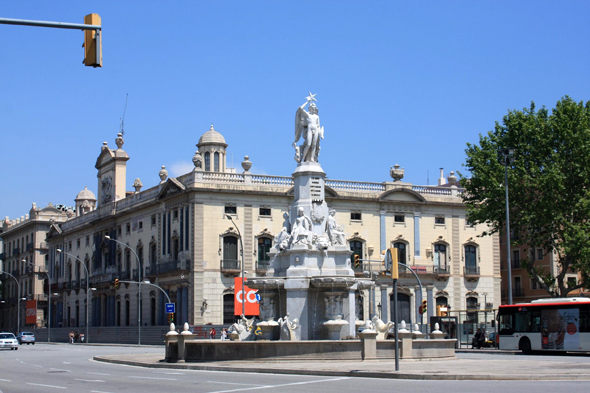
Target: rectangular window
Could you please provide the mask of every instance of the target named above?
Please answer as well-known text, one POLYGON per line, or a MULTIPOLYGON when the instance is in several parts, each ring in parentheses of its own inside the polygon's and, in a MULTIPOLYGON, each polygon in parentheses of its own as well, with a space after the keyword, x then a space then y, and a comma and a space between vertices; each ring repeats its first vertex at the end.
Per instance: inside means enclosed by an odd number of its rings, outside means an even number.
POLYGON ((89 242, 90 238, 88 234, 86 237, 86 246, 88 247, 90 244, 90 240, 89 242))
POLYGON ((129 223, 128 222, 126 226, 125 224, 125 232, 128 236, 130 232, 131 234, 131 224, 129 223))
POLYGON ((267 207, 260 207, 259 210, 259 215, 262 216, 271 216, 271 208, 267 207))
POLYGON ((68 247, 69 245, 69 251, 72 251, 72 241, 69 241, 68 247))
POLYGON ((444 225, 445 223, 445 217, 435 217, 435 224, 438 225, 444 225))
POLYGON ((139 230, 143 229, 143 222, 141 221, 139 221, 138 225, 138 229, 141 229, 139 230))
POLYGON ((512 268, 520 268, 520 251, 518 250, 513 250, 512 253, 512 268))
POLYGON ((532 280, 531 278, 531 289, 534 290, 538 289, 538 285, 537 281, 533 278, 532 280))
POLYGON ((117 230, 119 238, 121 236, 122 232, 122 227, 120 226, 118 226, 117 230))
POLYGON ((395 216, 394 214, 394 222, 397 223, 404 223, 405 221, 405 216, 400 214, 396 214, 395 216))
POLYGON ((176 208, 173 212, 173 220, 178 220, 178 211, 176 208))
POLYGON ((351 212, 351 213, 350 219, 353 220, 358 221, 362 220, 362 214, 359 212, 351 212))
POLYGON ((568 277, 567 278, 567 286, 570 287, 575 287, 577 285, 577 281, 576 277, 570 277, 572 276, 568 277))
POLYGON ((81 241, 79 237, 77 240, 77 249, 80 249, 81 245, 81 241))
POLYGON ((225 214, 237 215, 237 208, 236 206, 226 205, 224 210, 225 214))
POLYGON ((543 249, 539 248, 538 250, 537 248, 537 260, 542 260, 544 256, 543 249))
POLYGON ((154 216, 151 216, 151 225, 152 227, 156 226, 156 215, 152 215, 154 216))

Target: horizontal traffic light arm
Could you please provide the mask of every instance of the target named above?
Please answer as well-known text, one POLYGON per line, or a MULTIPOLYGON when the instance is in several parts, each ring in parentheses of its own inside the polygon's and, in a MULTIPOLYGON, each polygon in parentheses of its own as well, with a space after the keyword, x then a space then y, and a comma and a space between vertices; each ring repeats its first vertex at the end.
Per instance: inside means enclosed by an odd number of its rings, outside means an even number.
POLYGON ((61 28, 65 29, 88 30, 101 30, 103 26, 99 25, 93 25, 72 23, 54 22, 46 21, 24 20, 18 19, 0 18, 0 24, 16 25, 35 26, 40 27, 61 28))

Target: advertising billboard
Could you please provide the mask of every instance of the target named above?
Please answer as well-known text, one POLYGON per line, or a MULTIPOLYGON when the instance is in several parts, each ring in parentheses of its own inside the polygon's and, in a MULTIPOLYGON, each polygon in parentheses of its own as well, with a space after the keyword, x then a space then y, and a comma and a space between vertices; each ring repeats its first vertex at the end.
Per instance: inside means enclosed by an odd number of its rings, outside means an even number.
MULTIPOLYGON (((259 291, 248 288, 245 284, 244 288, 245 308, 245 315, 250 316, 259 316, 259 305, 257 293, 259 291)), ((235 290, 234 295, 234 315, 242 315, 242 278, 237 276, 234 280, 234 286, 235 290)), ((244 281, 247 281, 247 278, 244 278, 244 281)))
POLYGON ((27 300, 26 303, 26 317, 25 324, 28 325, 35 325, 37 322, 37 301, 35 300, 27 300))

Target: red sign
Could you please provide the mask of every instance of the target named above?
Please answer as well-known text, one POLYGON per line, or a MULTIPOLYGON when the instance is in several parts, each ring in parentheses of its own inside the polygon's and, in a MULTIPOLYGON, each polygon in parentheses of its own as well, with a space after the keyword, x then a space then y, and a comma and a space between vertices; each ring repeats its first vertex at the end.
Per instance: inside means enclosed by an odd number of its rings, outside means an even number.
POLYGON ((26 303, 26 319, 25 323, 28 325, 32 325, 36 324, 37 314, 37 301, 35 300, 27 300, 26 303))
MULTIPOLYGON (((237 276, 234 280, 235 293, 234 302, 234 315, 242 315, 242 294, 245 299, 245 315, 252 316, 259 316, 259 303, 257 297, 257 291, 244 286, 244 291, 242 291, 242 278, 237 276)), ((244 277, 244 281, 248 280, 244 277)))

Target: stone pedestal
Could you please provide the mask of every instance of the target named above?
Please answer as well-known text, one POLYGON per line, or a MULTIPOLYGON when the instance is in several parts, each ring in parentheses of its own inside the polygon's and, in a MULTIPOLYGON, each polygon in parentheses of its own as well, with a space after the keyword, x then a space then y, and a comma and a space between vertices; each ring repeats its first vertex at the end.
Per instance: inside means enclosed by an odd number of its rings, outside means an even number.
POLYGON ((362 346, 362 350, 361 354, 363 360, 377 360, 377 349, 376 344, 377 332, 373 330, 366 329, 359 333, 359 336, 361 340, 362 346))

